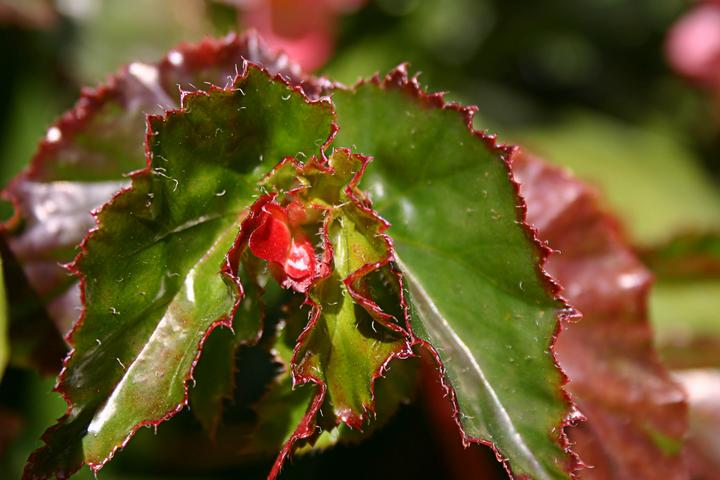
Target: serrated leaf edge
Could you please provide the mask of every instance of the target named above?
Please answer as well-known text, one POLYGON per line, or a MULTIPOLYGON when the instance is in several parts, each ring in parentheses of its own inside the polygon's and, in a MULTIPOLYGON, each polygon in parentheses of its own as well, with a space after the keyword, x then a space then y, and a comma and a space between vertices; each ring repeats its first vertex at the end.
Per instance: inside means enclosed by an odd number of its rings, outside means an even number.
MULTIPOLYGON (((571 396, 566 387, 569 379, 559 363, 555 349, 557 338, 568 324, 579 321, 582 316, 561 294, 563 288, 554 281, 544 268, 548 258, 553 251, 548 245, 540 240, 536 228, 527 222, 527 205, 520 192, 520 186, 514 176, 512 169, 513 158, 518 154, 520 147, 502 144, 497 141, 497 135, 475 129, 473 125, 474 116, 478 110, 477 106, 465 106, 456 102, 447 102, 444 97, 444 92, 428 92, 419 84, 418 75, 409 77, 407 62, 396 67, 383 77, 378 73, 368 79, 360 79, 351 87, 335 81, 332 85, 332 90, 343 90, 353 92, 364 85, 372 84, 383 90, 400 90, 418 101, 426 108, 453 111, 459 115, 469 132, 502 160, 506 167, 509 180, 514 190, 517 201, 517 222, 523 229, 526 235, 538 254, 537 274, 544 284, 548 293, 562 305, 557 316, 558 321, 549 346, 554 364, 561 377, 560 388, 562 397, 568 405, 567 412, 558 422, 554 430, 557 434, 557 441, 569 458, 569 463, 563 467, 571 478, 575 478, 578 471, 586 467, 578 455, 572 448, 566 429, 586 419, 575 406, 571 396)), ((445 368, 437 350, 429 343, 415 336, 415 345, 425 349, 430 353, 438 367, 439 379, 452 407, 454 420, 458 428, 464 447, 474 443, 489 446, 510 477, 515 478, 510 464, 512 460, 504 457, 493 442, 468 435, 463 429, 456 394, 445 373, 445 368)), ((411 330, 408 322, 407 328, 411 330)))
MULTIPOLYGON (((270 47, 255 30, 251 29, 241 34, 231 33, 220 39, 207 37, 196 43, 180 43, 153 66, 159 70, 173 66, 173 53, 180 53, 184 59, 219 58, 229 52, 247 52, 247 62, 262 68, 283 80, 284 83, 299 87, 307 99, 317 100, 326 95, 331 84, 326 78, 307 75, 284 52, 270 47)), ((48 129, 48 134, 41 139, 28 166, 15 177, 0 193, 1 197, 11 202, 14 208, 13 217, 0 224, 0 235, 15 228, 21 220, 20 205, 15 193, 16 185, 24 181, 30 181, 38 176, 51 154, 66 145, 68 141, 84 129, 86 125, 103 105, 113 98, 121 94, 120 83, 130 75, 129 66, 125 65, 112 74, 107 76, 104 82, 95 87, 83 87, 80 92, 80 97, 71 108, 58 117, 48 129), (59 136, 50 134, 50 132, 58 132, 59 136)), ((227 87, 234 83, 235 78, 229 77, 227 87)), ((207 88, 213 84, 202 85, 207 88)))
MULTIPOLYGON (((30 466, 47 444, 49 434, 62 426, 61 422, 72 414, 73 402, 68 392, 63 387, 68 365, 75 352, 73 334, 82 327, 86 312, 86 279, 78 267, 81 260, 87 253, 87 244, 95 233, 101 228, 99 216, 103 209, 115 202, 118 198, 131 192, 136 178, 153 175, 152 163, 153 157, 150 140, 154 134, 153 123, 166 121, 170 116, 185 114, 188 99, 198 96, 207 96, 215 92, 234 91, 236 84, 246 78, 251 67, 256 69, 275 81, 279 81, 295 92, 300 94, 307 104, 324 104, 330 106, 334 118, 334 110, 328 99, 322 97, 311 99, 300 85, 296 85, 280 74, 273 75, 264 67, 243 59, 243 63, 237 72, 230 86, 222 87, 211 84, 206 90, 188 91, 181 91, 180 108, 165 111, 163 115, 146 115, 146 136, 145 145, 146 167, 128 174, 131 184, 117 192, 110 200, 91 213, 97 224, 91 229, 79 245, 80 251, 72 262, 66 265, 67 270, 79 280, 83 309, 79 317, 65 338, 71 349, 63 361, 63 365, 53 390, 61 395, 67 406, 65 415, 59 419, 57 424, 49 428, 41 437, 45 445, 32 452, 26 464, 30 466)), ((219 273, 228 279, 234 287, 238 297, 234 304, 230 315, 214 321, 208 328, 198 344, 198 351, 183 382, 184 392, 183 400, 176 407, 169 410, 158 419, 143 421, 135 425, 123 441, 116 445, 103 461, 87 464, 95 475, 113 458, 117 451, 123 449, 141 427, 156 427, 179 413, 188 403, 188 391, 193 372, 201 355, 204 343, 215 328, 223 326, 232 330, 232 319, 242 300, 243 290, 239 277, 232 274, 232 269, 228 264, 230 260, 230 251, 225 257, 225 261, 219 273)), ((327 141, 319 148, 322 156, 334 138, 338 129, 334 121, 327 141)), ((110 91, 110 87, 101 87, 99 92, 101 96, 110 91)), ((71 116, 69 121, 72 129, 78 125, 71 116)), ((22 478, 30 480, 27 468, 22 478)), ((38 166, 33 163, 28 173, 38 166)), ((72 475, 76 469, 65 473, 72 475)), ((39 156, 43 149, 41 145, 39 156)))
MULTIPOLYGON (((397 351, 393 352, 373 374, 370 387, 371 397, 370 405, 359 415, 352 414, 338 420, 337 425, 344 423, 351 428, 359 429, 375 410, 375 386, 378 379, 383 377, 393 360, 407 358, 415 355, 413 351, 414 336, 407 330, 389 321, 391 316, 382 311, 375 302, 355 289, 353 284, 362 277, 391 263, 394 259, 394 249, 392 240, 385 232, 391 225, 376 213, 370 206, 356 195, 355 190, 372 157, 354 154, 361 162, 361 166, 343 190, 352 204, 378 222, 376 234, 385 243, 387 255, 379 261, 363 265, 346 277, 343 281, 354 301, 368 310, 374 318, 404 338, 406 342, 397 351)), ((317 431, 315 420, 323 404, 327 390, 327 384, 321 379, 311 375, 305 375, 298 371, 301 349, 305 339, 309 336, 315 327, 322 311, 321 307, 306 294, 304 304, 311 306, 308 323, 297 338, 290 366, 293 388, 312 383, 317 389, 304 416, 298 426, 279 452, 268 478, 274 480, 280 473, 285 462, 292 454, 297 442, 311 438, 317 431)), ((333 251, 328 232, 329 224, 327 218, 321 229, 323 248, 323 257, 320 263, 327 268, 319 268, 310 282, 311 287, 331 274, 329 266, 333 260, 333 251)), ((306 165, 329 174, 334 172, 324 152, 334 139, 334 133, 323 148, 323 153, 319 161, 310 160, 306 165)), ((233 248, 237 249, 235 255, 246 242, 247 233, 242 229, 233 248)), ((299 163, 287 157, 283 162, 291 162, 297 170, 302 168, 299 163)), ((405 315, 404 321, 408 326, 407 309, 403 308, 405 315)), ((350 149, 339 149, 350 155, 350 149)), ((268 201, 272 200, 274 196, 268 196, 268 201)), ((296 191, 305 187, 299 187, 296 191)))

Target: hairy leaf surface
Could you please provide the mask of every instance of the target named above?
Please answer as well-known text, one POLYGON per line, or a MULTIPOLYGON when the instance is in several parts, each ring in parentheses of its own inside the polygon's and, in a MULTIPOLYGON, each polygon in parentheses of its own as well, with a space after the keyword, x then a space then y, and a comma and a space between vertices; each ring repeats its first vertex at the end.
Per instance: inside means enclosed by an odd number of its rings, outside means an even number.
MULTIPOLYGON (((311 307, 307 323, 297 337, 290 366, 293 385, 314 384, 312 399, 303 416, 281 450, 271 474, 272 479, 278 475, 286 458, 302 443, 315 440, 321 429, 332 433, 340 423, 355 429, 362 429, 370 413, 375 412, 375 381, 382 376, 392 360, 410 357, 413 338, 405 328, 406 319, 384 311, 374 299, 366 278, 388 268, 392 255, 392 243, 384 232, 388 225, 370 209, 357 186, 369 160, 365 157, 351 154, 348 150, 335 150, 327 161, 314 158, 302 166, 289 159, 280 164, 262 184, 274 192, 258 199, 242 226, 232 256, 248 245, 250 251, 269 262, 271 271, 282 285, 307 294, 306 301, 311 307), (318 260, 314 251, 288 262, 298 245, 307 245, 312 251, 314 243, 319 245, 322 255, 318 260)), ((400 291, 397 287, 395 303, 401 305, 400 291)))
MULTIPOLYGON (((242 291, 237 279, 223 279, 219 272, 237 233, 240 216, 255 198, 257 182, 280 158, 301 152, 313 155, 334 131, 331 105, 325 102, 311 102, 301 93, 250 64, 230 89, 212 88, 210 94, 200 92, 184 96, 181 110, 148 119, 148 167, 132 176, 132 186, 103 207, 97 214, 97 228, 83 241, 83 251, 73 266, 81 276, 86 311, 68 339, 74 348, 65 365, 58 387, 68 402, 68 414, 44 435, 47 445, 33 454, 24 475, 29 479, 55 474, 65 477, 84 461, 97 471, 142 425, 158 424, 180 410, 187 401, 187 384, 207 334, 218 325, 230 326, 242 291)), ((258 337, 258 319, 250 319, 237 334, 249 342, 258 337)))
MULTIPOLYGON (((234 437, 226 435, 227 441, 234 441, 240 450, 239 455, 249 458, 265 457, 277 454, 290 439, 305 415, 315 393, 312 387, 293 388, 292 364, 294 347, 297 339, 307 323, 309 308, 302 308, 297 294, 295 298, 285 309, 278 325, 277 334, 271 349, 281 370, 266 392, 253 408, 257 418, 251 430, 243 435, 234 437)), ((367 417, 360 429, 354 429, 343 423, 338 424, 333 405, 329 400, 324 403, 322 415, 316 420, 322 430, 312 443, 298 442, 295 453, 300 455, 326 449, 338 444, 356 444, 366 439, 390 420, 403 402, 409 402, 415 391, 418 363, 413 359, 406 359, 401 362, 393 362, 385 377, 378 378, 374 383, 373 415, 367 417)), ((368 385, 360 385, 360 392, 366 391, 368 385)))
MULTIPOLYGON (((373 383, 392 358, 410 355, 409 344, 403 340, 404 329, 392 321, 404 322, 404 318, 393 319, 374 305, 363 304, 363 292, 367 296, 367 287, 361 277, 386 265, 392 254, 392 246, 382 233, 386 226, 373 212, 362 208, 353 190, 365 168, 366 159, 337 150, 329 161, 339 185, 350 185, 340 191, 326 216, 323 227, 328 245, 332 252, 333 270, 329 277, 323 279, 310 291, 310 297, 317 306, 316 317, 309 321, 316 324, 301 335, 294 356, 296 378, 314 379, 327 385, 327 400, 332 407, 332 413, 344 423, 355 428, 361 428, 367 412, 374 410, 373 383)), ((328 174, 321 174, 311 181, 310 195, 328 185, 322 182, 328 174)))
POLYGON ((434 346, 457 404, 456 414, 466 442, 476 441, 492 444, 502 459, 510 459, 509 467, 515 475, 537 478, 566 478, 574 460, 566 451, 562 430, 570 409, 562 390, 563 378, 551 352, 559 316, 566 306, 555 297, 552 286, 538 269, 544 254, 523 224, 522 207, 506 163, 513 149, 496 146, 493 138, 471 130, 473 110, 445 104, 441 94, 426 95, 401 66, 382 81, 377 78, 348 90, 340 89, 333 93, 340 130, 336 143, 351 146, 375 156, 360 186, 371 195, 374 208, 391 223, 390 233, 396 249, 396 259, 408 286, 414 331, 434 346))
POLYGON ((270 50, 254 33, 241 36, 231 35, 222 40, 206 40, 195 45, 183 45, 173 50, 158 64, 131 63, 109 78, 107 83, 94 89, 84 89, 78 102, 49 128, 28 168, 12 181, 3 194, 16 205, 16 217, 7 226, 11 232, 7 237, 11 251, 23 268, 27 277, 62 334, 66 334, 78 316, 80 301, 78 284, 61 265, 71 261, 77 253, 75 248, 95 223, 89 212, 109 200, 113 194, 129 183, 125 175, 144 166, 145 114, 157 114, 179 106, 181 91, 207 90, 210 83, 225 86, 230 84, 244 60, 261 65, 273 74, 277 73, 303 88, 308 95, 317 96, 321 83, 303 77, 296 66, 283 55, 270 50))

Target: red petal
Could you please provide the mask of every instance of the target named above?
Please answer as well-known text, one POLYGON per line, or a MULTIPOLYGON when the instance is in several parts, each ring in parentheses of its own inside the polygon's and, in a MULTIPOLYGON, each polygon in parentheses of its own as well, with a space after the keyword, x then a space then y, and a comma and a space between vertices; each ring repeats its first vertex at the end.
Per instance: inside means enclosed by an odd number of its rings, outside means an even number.
POLYGON ((315 253, 312 244, 306 239, 292 239, 289 253, 284 265, 284 269, 288 276, 297 280, 305 278, 311 275, 315 270, 315 253))
POLYGON ((292 243, 290 230, 287 221, 287 216, 284 211, 279 205, 273 203, 269 203, 263 207, 264 217, 259 227, 251 233, 249 240, 249 247, 254 255, 265 260, 282 264, 286 261, 292 243))

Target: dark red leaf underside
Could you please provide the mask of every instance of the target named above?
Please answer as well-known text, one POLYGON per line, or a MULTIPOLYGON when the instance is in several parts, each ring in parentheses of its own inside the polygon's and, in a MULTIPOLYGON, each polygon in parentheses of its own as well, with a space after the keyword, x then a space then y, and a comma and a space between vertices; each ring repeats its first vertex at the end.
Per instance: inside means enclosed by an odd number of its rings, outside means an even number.
POLYGON ((563 287, 565 297, 583 313, 583 319, 570 327, 559 336, 557 347, 558 360, 570 378, 569 389, 578 407, 588 421, 568 431, 578 453, 586 464, 593 467, 582 471, 579 477, 595 479, 688 478, 680 452, 687 427, 687 407, 684 393, 660 363, 653 348, 651 331, 647 316, 647 298, 652 278, 623 238, 616 221, 601 210, 595 192, 563 171, 524 154, 515 160, 513 170, 521 184, 521 192, 528 202, 528 221, 536 227, 540 238, 557 252, 548 258, 546 269, 563 287))

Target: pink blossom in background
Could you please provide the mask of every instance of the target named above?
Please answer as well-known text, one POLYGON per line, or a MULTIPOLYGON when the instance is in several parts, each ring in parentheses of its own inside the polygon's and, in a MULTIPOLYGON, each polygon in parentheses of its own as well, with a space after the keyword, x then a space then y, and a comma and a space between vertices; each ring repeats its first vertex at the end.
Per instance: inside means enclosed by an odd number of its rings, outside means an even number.
POLYGON ((710 88, 720 88, 720 0, 711 0, 696 7, 678 21, 670 31, 666 47, 666 51, 668 59, 673 68, 681 74, 710 88))
POLYGON ((362 6, 367 0, 226 0, 227 3, 237 6, 241 13, 241 18, 244 28, 255 28, 270 45, 283 50, 306 71, 312 71, 324 65, 334 52, 338 16, 352 12, 362 6))

